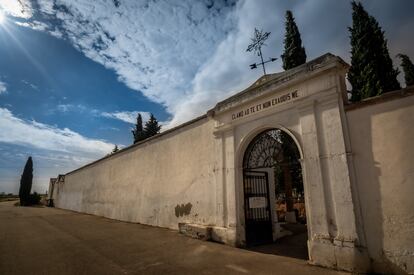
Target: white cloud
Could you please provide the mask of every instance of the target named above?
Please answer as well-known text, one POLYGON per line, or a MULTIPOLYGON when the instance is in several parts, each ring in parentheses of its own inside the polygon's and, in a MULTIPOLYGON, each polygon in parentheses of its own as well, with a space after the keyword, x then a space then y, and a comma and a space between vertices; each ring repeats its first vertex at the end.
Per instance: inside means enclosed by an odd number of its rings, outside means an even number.
POLYGON ((71 154, 89 158, 94 158, 103 156, 112 150, 113 144, 107 142, 102 140, 92 139, 83 136, 67 128, 62 129, 34 121, 26 121, 14 116, 7 108, 0 108, 0 123, 1 127, 0 136, 0 142, 29 146, 40 149, 62 152, 72 153, 71 154))
POLYGON ((32 83, 28 82, 28 81, 23 79, 22 81, 21 79, 21 82, 35 90, 39 90, 38 86, 32 83))
POLYGON ((16 21, 15 24, 20 26, 23 27, 31 28, 31 29, 39 31, 44 31, 57 38, 63 38, 63 33, 55 27, 52 26, 46 23, 38 21, 34 20, 36 21, 30 22, 24 22, 16 21))
MULTIPOLYGON (((255 26, 263 28, 267 31, 277 29, 277 33, 273 32, 268 44, 273 46, 277 44, 277 37, 281 36, 283 29, 275 26, 283 26, 283 14, 285 10, 280 4, 270 0, 265 1, 259 5, 253 1, 241 1, 234 5, 228 4, 224 1, 169 1, 168 3, 147 1, 139 3, 132 1, 121 1, 120 7, 115 7, 113 2, 92 2, 84 0, 57 0, 55 5, 50 5, 47 0, 38 1, 41 10, 47 14, 56 16, 61 22, 59 29, 77 48, 90 58, 116 71, 120 80, 133 89, 141 91, 147 97, 156 102, 163 104, 173 117, 166 129, 204 113, 218 101, 245 87, 260 76, 260 71, 250 71, 248 65, 256 61, 256 56, 245 52, 255 26), (273 16, 264 16, 271 10, 273 16)), ((135 122, 136 113, 118 112, 116 113, 104 113, 103 116, 119 119, 131 123, 135 122)), ((268 68, 275 70, 277 65, 268 68)))
POLYGON ((87 106, 80 104, 59 104, 56 106, 56 110, 63 113, 70 112, 77 112, 81 113, 84 112, 89 111, 94 114, 98 112, 97 110, 88 108, 87 106))
POLYGON ((82 113, 89 113, 90 115, 118 120, 135 125, 138 113, 140 113, 144 122, 148 120, 150 116, 150 112, 127 111, 103 112, 93 108, 80 104, 58 104, 55 109, 50 110, 52 113, 56 111, 63 113, 73 112, 82 113))
POLYGON ((54 4, 55 1, 53 0, 37 0, 40 9, 43 13, 50 14, 50 15, 55 13, 54 4))
MULTIPOLYGON (((192 81, 192 90, 190 95, 175 106, 173 106, 173 112, 174 116, 171 122, 174 125, 182 122, 196 115, 200 115, 200 110, 205 110, 214 106, 218 101, 222 100, 231 95, 244 89, 260 77, 262 73, 260 69, 251 71, 248 65, 259 61, 257 56, 252 53, 246 52, 247 47, 250 42, 255 27, 271 32, 271 36, 266 43, 268 46, 263 48, 264 58, 275 57, 279 58, 282 46, 280 39, 283 35, 283 24, 285 8, 283 7, 283 3, 270 0, 263 0, 259 5, 254 1, 240 1, 233 13, 236 25, 221 42, 212 55, 200 68, 192 81), (269 14, 270 10, 272 15, 269 14)), ((276 62, 265 66, 269 73, 280 71, 280 59, 276 62)))
POLYGON ((15 22, 16 24, 24 27, 28 27, 34 29, 34 30, 45 31, 49 29, 49 25, 45 23, 38 21, 35 21, 31 22, 15 22))
POLYGON ((119 128, 108 126, 102 126, 98 129, 103 130, 118 131, 119 133, 120 129, 119 128))
POLYGON ((33 11, 31 2, 28 0, 4 0, 0 2, 0 8, 4 10, 5 13, 11 16, 26 19, 31 18, 33 15, 33 11))
MULTIPOLYGON (((144 95, 154 101, 165 105, 172 114, 192 92, 192 79, 202 65, 214 52, 217 46, 234 26, 234 21, 231 13, 234 8, 231 1, 205 1, 179 0, 164 2, 142 1, 121 1, 117 8, 112 1, 94 2, 83 0, 56 0, 54 5, 42 0, 38 2, 40 11, 50 16, 55 16, 61 23, 58 27, 57 31, 69 40, 88 57, 115 71, 123 82, 133 89, 142 91, 144 95)), ((204 105, 199 110, 205 111, 204 105)))
MULTIPOLYGON (((253 1, 241 1, 234 5, 225 1, 181 1, 158 2, 146 1, 138 3, 134 1, 121 1, 120 7, 115 7, 113 2, 92 2, 84 0, 56 0, 54 6, 43 0, 38 2, 41 11, 49 15, 54 15, 61 23, 59 30, 81 51, 88 57, 115 71, 118 75, 120 80, 133 89, 141 91, 147 98, 164 105, 173 116, 167 128, 178 124, 204 113, 218 101, 243 88, 260 76, 260 71, 250 71, 248 65, 256 60, 255 56, 245 52, 255 26, 263 28, 267 31, 283 25, 283 14, 285 9, 280 9, 281 5, 269 0, 259 5, 253 1), (277 16, 264 16, 271 10, 277 16)), ((136 113, 119 112, 102 115, 132 123, 135 119, 136 113)), ((278 34, 274 34, 268 45, 276 45, 278 34)), ((282 34, 282 27, 277 31, 282 34)))
POLYGON ((149 119, 150 115, 151 114, 147 112, 129 111, 120 111, 118 112, 109 113, 107 112, 103 112, 102 111, 101 116, 114 119, 120 120, 128 123, 135 124, 139 112, 141 114, 143 121, 145 121, 149 119))
MULTIPOLYGON (((268 47, 263 49, 265 58, 278 57, 278 61, 266 67, 269 73, 281 71, 280 56, 282 52, 284 31, 285 11, 291 8, 298 24, 309 60, 327 52, 337 54, 349 61, 349 41, 347 28, 351 23, 351 9, 349 1, 314 0, 310 1, 239 0, 236 5, 230 1, 202 1, 182 0, 160 1, 142 1, 124 0, 118 5, 111 1, 64 0, 37 0, 39 11, 47 18, 57 19, 58 25, 46 23, 45 30, 53 35, 66 38, 89 58, 115 71, 121 81, 131 88, 141 92, 148 98, 165 106, 167 111, 173 115, 168 126, 176 125, 204 113, 218 101, 245 88, 261 75, 261 70, 251 71, 248 65, 257 61, 257 56, 245 52, 255 27, 272 33, 267 43, 268 47)), ((401 49, 414 56, 409 39, 414 25, 410 15, 399 18, 389 16, 389 9, 410 10, 406 1, 384 1, 365 0, 364 4, 370 13, 377 17, 384 28, 392 46, 398 50, 390 49, 392 55, 401 49)), ((40 29, 42 25, 33 20, 31 28, 40 29)))
POLYGON ((5 82, 1 81, 0 82, 0 95, 3 94, 5 94, 7 91, 7 86, 5 82))
POLYGON ((65 113, 69 111, 73 106, 72 104, 60 104, 56 106, 56 109, 61 112, 65 113))

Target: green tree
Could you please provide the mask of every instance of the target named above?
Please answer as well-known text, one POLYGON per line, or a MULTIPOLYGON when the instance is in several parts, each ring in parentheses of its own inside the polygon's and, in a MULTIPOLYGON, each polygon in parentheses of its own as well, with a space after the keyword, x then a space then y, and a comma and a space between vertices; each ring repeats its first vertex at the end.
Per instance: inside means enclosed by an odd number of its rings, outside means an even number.
POLYGON ((352 86, 352 94, 351 101, 359 101, 365 98, 376 96, 389 91, 400 89, 400 85, 397 79, 398 69, 394 69, 389 53, 387 45, 387 41, 384 37, 384 33, 375 18, 367 13, 364 9, 361 3, 353 1, 352 6, 353 11, 352 16, 353 22, 352 27, 349 27, 351 44, 351 67, 348 73, 348 79, 352 86))
POLYGON ((146 139, 147 138, 153 136, 159 133, 161 129, 161 126, 158 122, 154 115, 151 112, 149 120, 145 123, 144 131, 146 139))
POLYGON ((286 70, 296 67, 306 62, 306 54, 305 49, 302 45, 302 42, 300 34, 291 11, 288 10, 286 13, 286 20, 285 25, 286 31, 284 41, 284 53, 281 55, 283 63, 283 69, 286 70))
POLYGON ((404 73, 406 86, 409 86, 414 85, 414 66, 410 59, 407 55, 403 54, 398 54, 397 57, 399 57, 401 60, 401 65, 403 69, 404 73))
POLYGON ((33 173, 33 164, 31 156, 30 155, 26 163, 21 177, 20 184, 19 193, 20 203, 22 206, 26 206, 30 204, 30 193, 32 185, 33 173))
POLYGON ((133 136, 134 140, 134 144, 145 139, 146 137, 144 132, 143 127, 142 117, 140 113, 138 113, 137 117, 137 121, 135 127, 132 131, 133 136))

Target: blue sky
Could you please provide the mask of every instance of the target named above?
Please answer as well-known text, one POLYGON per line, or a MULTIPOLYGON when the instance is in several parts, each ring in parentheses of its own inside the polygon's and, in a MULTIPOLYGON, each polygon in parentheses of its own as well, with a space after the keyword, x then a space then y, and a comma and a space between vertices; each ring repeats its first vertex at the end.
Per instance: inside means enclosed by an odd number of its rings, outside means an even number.
MULTIPOLYGON (((272 32, 264 52, 265 57, 279 57, 282 52, 284 28, 284 14, 287 9, 292 10, 300 30, 309 60, 328 52, 338 55, 349 62, 349 41, 347 27, 351 25, 350 1, 315 0, 311 1, 251 0, 206 1, 182 0, 159 1, 111 0, 92 1, 88 0, 0 0, 0 59, 0 192, 17 192, 20 175, 27 157, 31 155, 34 161, 34 190, 45 192, 49 178, 68 171, 108 154, 115 144, 126 146, 132 143, 131 129, 137 113, 141 112, 146 119, 150 111, 162 122, 164 129, 177 125, 204 113, 217 102, 243 89, 260 76, 261 70, 251 71, 248 65, 256 61, 257 57, 245 52, 255 27, 272 32)), ((413 38, 414 20, 410 12, 414 9, 414 1, 367 0, 362 2, 371 15, 375 16, 385 31, 392 58, 401 51, 414 59, 413 38)), ((281 64, 279 60, 266 68, 270 72, 281 72, 281 64)), ((394 65, 398 67, 399 63, 394 57, 394 65)))

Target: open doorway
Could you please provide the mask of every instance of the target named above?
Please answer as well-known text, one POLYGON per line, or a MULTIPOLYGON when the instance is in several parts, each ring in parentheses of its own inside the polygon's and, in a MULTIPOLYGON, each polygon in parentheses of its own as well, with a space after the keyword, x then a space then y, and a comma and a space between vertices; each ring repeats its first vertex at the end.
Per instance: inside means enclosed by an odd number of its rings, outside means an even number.
POLYGON ((250 249, 266 253, 308 259, 307 250, 307 227, 305 201, 302 173, 299 150, 295 142, 290 135, 280 129, 271 129, 259 133, 251 142, 245 152, 243 162, 243 181, 246 246, 250 249))

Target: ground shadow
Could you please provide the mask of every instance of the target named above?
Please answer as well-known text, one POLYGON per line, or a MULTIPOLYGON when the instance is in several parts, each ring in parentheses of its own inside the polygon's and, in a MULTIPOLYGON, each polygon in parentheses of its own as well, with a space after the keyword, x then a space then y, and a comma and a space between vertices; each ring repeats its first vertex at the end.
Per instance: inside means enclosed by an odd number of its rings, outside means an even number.
POLYGON ((246 248, 248 250, 262 253, 275 255, 295 258, 304 260, 308 260, 308 256, 307 241, 308 238, 307 233, 307 229, 306 225, 300 224, 285 224, 281 226, 293 234, 279 239, 273 243, 269 244, 254 246, 246 248))

